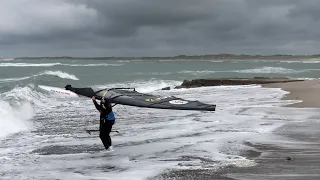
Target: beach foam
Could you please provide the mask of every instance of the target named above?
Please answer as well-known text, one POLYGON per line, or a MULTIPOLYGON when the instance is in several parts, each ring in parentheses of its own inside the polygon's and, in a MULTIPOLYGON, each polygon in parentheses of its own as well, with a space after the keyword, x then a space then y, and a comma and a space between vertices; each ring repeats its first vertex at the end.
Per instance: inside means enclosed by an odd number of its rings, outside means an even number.
MULTIPOLYGON (((278 137, 271 135, 274 130, 286 123, 287 119, 294 120, 289 114, 276 114, 281 111, 279 107, 290 102, 279 100, 286 92, 278 88, 262 88, 258 85, 205 87, 186 89, 174 89, 167 91, 158 91, 161 87, 182 83, 177 81, 166 81, 152 80, 148 81, 137 81, 105 85, 109 87, 135 87, 141 91, 165 96, 172 95, 190 100, 194 100, 217 105, 217 112, 182 111, 126 107, 119 105, 114 107, 117 119, 114 129, 120 130, 120 134, 112 134, 114 152, 105 152, 98 137, 94 135, 90 136, 81 130, 90 126, 97 127, 98 112, 94 109, 90 98, 80 99, 76 103, 59 100, 65 103, 57 104, 49 100, 37 116, 46 117, 51 120, 42 129, 50 130, 46 136, 33 136, 18 143, 30 149, 35 149, 39 154, 19 155, 19 159, 28 162, 28 166, 4 166, 3 171, 14 171, 21 172, 19 176, 50 178, 58 177, 67 179, 75 176, 79 179, 90 179, 101 178, 107 173, 109 179, 144 179, 162 172, 170 168, 179 169, 205 169, 216 170, 223 166, 234 165, 240 167, 254 166, 255 162, 240 156, 241 152, 249 149, 243 141, 255 141, 268 140, 272 141, 278 137), (44 166, 49 162, 51 166, 44 166)), ((15 156, 9 154, 5 164, 18 161, 15 156)), ((17 154, 24 149, 17 149, 17 154)), ((11 177, 10 173, 3 177, 11 177)), ((96 87, 105 87, 103 84, 96 87)))

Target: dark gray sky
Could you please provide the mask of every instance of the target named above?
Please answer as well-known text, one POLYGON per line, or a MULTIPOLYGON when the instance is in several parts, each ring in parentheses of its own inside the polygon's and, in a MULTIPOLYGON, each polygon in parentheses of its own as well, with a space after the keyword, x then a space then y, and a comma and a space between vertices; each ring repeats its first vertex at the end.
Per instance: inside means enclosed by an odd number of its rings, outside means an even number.
POLYGON ((289 54, 311 54, 320 53, 320 2, 316 0, 187 0, 45 0, 0 0, 0 57, 36 56, 166 56, 184 54, 189 55, 225 53, 268 54, 284 53, 289 54))

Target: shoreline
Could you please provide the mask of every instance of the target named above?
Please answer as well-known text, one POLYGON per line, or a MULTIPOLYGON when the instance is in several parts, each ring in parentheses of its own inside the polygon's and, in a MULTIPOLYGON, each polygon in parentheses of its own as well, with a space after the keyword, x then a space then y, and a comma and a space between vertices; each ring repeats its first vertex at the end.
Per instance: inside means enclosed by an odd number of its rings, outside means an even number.
MULTIPOLYGON (((241 167, 229 166, 220 168, 218 171, 214 170, 196 169, 192 170, 173 170, 162 173, 150 179, 190 180, 197 179, 209 180, 213 179, 222 180, 240 180, 244 179, 253 180, 260 179, 267 180, 271 179, 288 180, 286 179, 297 180, 303 179, 308 180, 317 180, 320 176, 320 169, 319 165, 320 161, 320 141, 318 137, 320 137, 320 131, 317 130, 320 128, 320 122, 314 121, 307 121, 303 122, 290 122, 278 128, 274 131, 275 135, 291 139, 291 146, 274 143, 261 143, 245 141, 246 145, 255 149, 253 150, 248 150, 241 153, 242 156, 255 161, 257 165, 249 167, 241 167), (299 143, 304 141, 305 145, 299 143)), ((303 102, 282 106, 285 108, 320 108, 320 80, 305 80, 305 81, 273 83, 260 85, 264 88, 280 88, 289 93, 280 99, 287 100, 300 100, 303 102)))
POLYGON ((262 87, 267 88, 280 88, 283 90, 288 92, 289 93, 282 97, 282 100, 298 100, 303 102, 300 102, 287 105, 285 107, 306 108, 320 108, 320 80, 306 80, 302 81, 281 83, 262 84, 262 87))
MULTIPOLYGON (((319 153, 320 155, 320 130, 319 132, 320 122, 316 121, 310 121, 306 120, 302 122, 290 122, 274 130, 274 134, 292 140, 289 146, 275 143, 258 143, 246 142, 246 145, 254 148, 254 151, 248 151, 244 156, 255 161, 257 164, 256 166, 239 168, 235 167, 227 168, 226 171, 220 174, 227 180, 229 178, 235 180, 246 179, 250 180, 261 179, 298 180, 302 179, 309 180, 317 180, 320 176, 320 168, 318 165, 320 162, 319 153), (299 143, 301 142, 305 143, 305 145, 299 143)), ((304 81, 290 82, 280 83, 262 84, 262 88, 279 88, 289 93, 280 98, 282 100, 298 100, 303 101, 283 106, 285 108, 307 108, 320 108, 320 80, 306 80, 304 81)), ((320 114, 316 117, 312 117, 315 119, 320 118, 320 114)))

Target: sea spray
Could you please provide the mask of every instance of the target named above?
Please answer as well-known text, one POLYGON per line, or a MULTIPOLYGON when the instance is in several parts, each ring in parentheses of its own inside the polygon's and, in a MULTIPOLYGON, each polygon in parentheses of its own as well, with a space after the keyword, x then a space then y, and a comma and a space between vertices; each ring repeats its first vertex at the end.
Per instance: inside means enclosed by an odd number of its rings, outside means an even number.
POLYGON ((34 112, 30 104, 26 103, 23 103, 19 108, 15 108, 13 107, 7 102, 0 100, 0 139, 5 137, 11 134, 26 130, 30 128, 30 125, 28 121, 29 120, 34 116, 34 112))

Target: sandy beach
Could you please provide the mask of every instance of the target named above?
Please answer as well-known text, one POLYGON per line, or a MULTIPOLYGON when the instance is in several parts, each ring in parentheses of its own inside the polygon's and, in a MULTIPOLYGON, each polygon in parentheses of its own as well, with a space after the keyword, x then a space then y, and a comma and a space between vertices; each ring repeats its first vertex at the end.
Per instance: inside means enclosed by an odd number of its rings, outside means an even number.
POLYGON ((299 100, 303 102, 288 105, 288 107, 310 108, 320 108, 320 80, 305 80, 307 81, 291 82, 285 83, 281 83, 265 84, 261 86, 263 87, 276 88, 280 88, 284 90, 290 92, 281 99, 288 100, 299 100))

